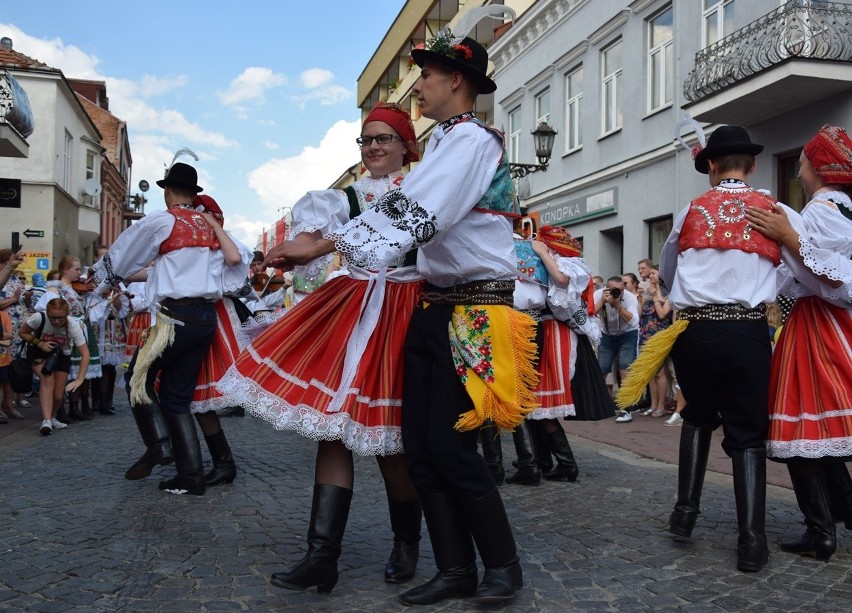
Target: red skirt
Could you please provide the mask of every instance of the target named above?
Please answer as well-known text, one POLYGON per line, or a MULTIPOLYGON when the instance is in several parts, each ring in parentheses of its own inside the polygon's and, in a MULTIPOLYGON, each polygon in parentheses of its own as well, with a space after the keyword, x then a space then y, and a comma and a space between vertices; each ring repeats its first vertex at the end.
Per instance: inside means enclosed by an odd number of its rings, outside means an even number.
POLYGON ((543 327, 543 344, 537 369, 541 375, 540 381, 535 393, 536 399, 541 405, 528 415, 526 419, 550 419, 575 415, 575 408, 571 390, 571 374, 573 359, 572 353, 571 330, 567 325, 554 319, 544 319, 542 323, 543 327))
POLYGON ((236 331, 240 329, 241 323, 233 303, 230 299, 221 299, 215 303, 217 318, 216 335, 202 363, 190 407, 192 413, 200 413, 231 406, 235 403, 227 401, 215 386, 233 364, 243 348, 239 343, 236 331))
POLYGON ((768 456, 775 458, 849 458, 852 454, 852 321, 852 311, 838 307, 816 297, 810 296, 797 299, 783 328, 773 356, 770 384, 770 427, 767 445, 768 456))
POLYGON ((135 313, 132 317, 127 332, 127 338, 125 350, 125 355, 129 356, 133 356, 138 348, 142 345, 144 339, 150 327, 150 313, 146 311, 135 313))
POLYGON ((337 395, 340 410, 329 411, 341 383, 348 343, 362 316, 362 305, 366 302, 369 282, 348 277, 338 277, 326 283, 303 300, 252 342, 239 356, 218 386, 231 402, 242 405, 254 415, 267 420, 278 430, 293 430, 313 440, 341 440, 347 448, 360 455, 390 455, 402 452, 401 415, 403 346, 410 319, 421 292, 422 282, 386 282, 384 299, 373 331, 358 362, 351 385, 337 395))

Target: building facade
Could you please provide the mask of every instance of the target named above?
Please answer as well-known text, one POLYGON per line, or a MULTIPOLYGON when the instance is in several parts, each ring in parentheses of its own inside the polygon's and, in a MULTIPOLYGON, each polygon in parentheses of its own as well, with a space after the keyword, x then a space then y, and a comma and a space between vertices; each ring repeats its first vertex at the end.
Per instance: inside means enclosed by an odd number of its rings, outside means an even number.
POLYGON ((129 178, 130 153, 125 126, 97 104, 77 94, 61 71, 14 50, 11 39, 4 38, 0 48, 0 68, 13 76, 27 92, 35 129, 27 139, 28 153, 26 158, 4 158, 0 177, 20 180, 20 208, 3 208, 3 225, 20 234, 26 257, 24 268, 29 272, 44 271, 55 267, 64 255, 75 255, 86 265, 92 263, 97 245, 116 235, 127 222, 123 212, 116 209, 127 206, 127 182, 121 170, 123 165, 129 178), (106 218, 107 227, 102 226, 103 197, 107 198, 109 213, 106 218), (105 134, 101 132, 89 112, 100 115, 101 125, 108 128, 105 134), (110 156, 117 155, 115 165, 110 156))
MULTIPOLYGON (((747 126, 754 141, 766 145, 753 176, 754 187, 770 189, 779 199, 799 208, 803 205, 796 161, 803 145, 825 123, 849 125, 852 109, 852 6, 846 3, 811 0, 699 0, 684 2, 665 0, 537 0, 489 50, 498 89, 495 95, 494 122, 505 129, 511 161, 534 162, 535 154, 529 133, 543 120, 558 130, 549 167, 517 181, 523 205, 542 223, 566 226, 584 245, 584 256, 594 270, 605 277, 635 270, 639 258, 656 259, 671 226, 673 216, 695 196, 708 188, 707 177, 694 171, 691 153, 675 140, 675 126, 686 111, 701 123, 708 135, 721 123, 747 126)), ((691 128, 682 133, 690 148, 698 140, 691 128)))

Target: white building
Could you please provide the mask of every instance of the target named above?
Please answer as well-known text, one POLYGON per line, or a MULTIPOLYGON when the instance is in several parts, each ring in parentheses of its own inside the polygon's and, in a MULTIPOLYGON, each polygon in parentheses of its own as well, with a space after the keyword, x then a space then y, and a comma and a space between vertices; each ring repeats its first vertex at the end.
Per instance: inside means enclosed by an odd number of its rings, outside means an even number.
POLYGON ((47 263, 47 267, 55 268, 62 256, 68 254, 79 257, 83 263, 91 263, 95 245, 101 232, 101 213, 98 199, 86 194, 86 179, 100 180, 102 154, 101 135, 62 73, 58 70, 14 50, 10 40, 5 38, 0 48, 0 68, 8 70, 27 92, 36 129, 28 138, 29 152, 26 158, 0 157, 0 178, 12 178, 21 182, 21 208, 1 208, 3 228, 21 233, 21 242, 27 254, 38 254, 38 259, 47 263))
MULTIPOLYGON (((656 259, 671 226, 672 217, 695 196, 708 188, 707 177, 694 171, 691 154, 674 140, 674 126, 686 110, 703 123, 708 135, 719 124, 744 124, 755 142, 766 145, 752 180, 755 187, 770 189, 780 200, 801 208, 803 193, 796 177, 798 156, 804 143, 826 122, 852 127, 852 5, 841 2, 757 0, 539 0, 487 49, 495 66, 494 124, 505 128, 511 161, 536 163, 530 132, 544 119, 558 131, 549 168, 518 180, 522 203, 544 223, 564 225, 584 243, 584 255, 592 268, 604 277, 635 270, 639 258, 656 259)), ((697 142, 693 133, 688 134, 688 145, 697 142)))

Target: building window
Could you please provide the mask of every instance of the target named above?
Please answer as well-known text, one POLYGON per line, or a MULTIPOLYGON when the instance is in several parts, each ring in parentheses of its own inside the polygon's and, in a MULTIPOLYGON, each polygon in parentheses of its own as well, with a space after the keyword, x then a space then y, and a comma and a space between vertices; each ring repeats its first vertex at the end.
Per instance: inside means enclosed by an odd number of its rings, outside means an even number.
POLYGON ((508 143, 509 147, 509 162, 519 162, 520 132, 521 134, 521 119, 520 106, 509 113, 509 127, 508 131, 509 137, 508 143))
POLYGON ((602 83, 602 134, 607 134, 619 129, 622 124, 622 119, 620 86, 623 70, 622 42, 620 39, 602 51, 603 78, 602 83))
POLYGON ((703 21, 704 25, 703 30, 703 46, 707 47, 720 40, 734 31, 734 0, 703 0, 704 7, 703 14, 703 21))
POLYGON ((648 79, 648 111, 653 111, 671 103, 673 98, 673 8, 669 8, 649 21, 648 79))
POLYGON ((648 221, 649 233, 649 239, 648 258, 657 263, 659 263, 660 256, 664 245, 673 227, 673 219, 671 215, 648 221))
POLYGON ((798 176, 800 166, 799 162, 800 156, 800 150, 792 153, 777 156, 778 181, 779 183, 777 192, 779 201, 783 202, 795 210, 800 212, 806 203, 802 183, 798 176))
POLYGON ((543 122, 550 123, 550 95, 549 88, 535 97, 535 111, 536 115, 535 124, 536 127, 543 122))
POLYGON ((566 74, 565 83, 566 115, 566 152, 574 150, 582 146, 581 113, 581 107, 583 95, 583 67, 581 66, 566 74))
POLYGON ((87 151, 86 156, 86 180, 96 178, 95 158, 95 154, 91 151, 87 151))
POLYGON ((63 154, 63 164, 62 187, 65 191, 70 191, 72 162, 72 147, 73 139, 70 133, 66 131, 65 134, 63 154))

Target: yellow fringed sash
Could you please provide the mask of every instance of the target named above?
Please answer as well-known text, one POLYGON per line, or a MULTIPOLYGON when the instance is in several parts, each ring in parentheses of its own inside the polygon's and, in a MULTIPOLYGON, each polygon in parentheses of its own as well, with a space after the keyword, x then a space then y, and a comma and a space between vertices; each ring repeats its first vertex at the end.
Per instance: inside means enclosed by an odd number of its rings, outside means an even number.
POLYGON ((531 411, 538 407, 533 391, 538 384, 539 374, 533 366, 537 351, 535 340, 536 322, 529 316, 502 305, 460 305, 455 307, 449 327, 450 341, 458 374, 474 404, 474 409, 461 414, 454 427, 457 431, 469 431, 479 427, 490 418, 502 429, 514 430, 531 411))
POLYGON ((628 369, 628 376, 619 389, 615 399, 617 406, 621 409, 625 409, 637 403, 641 398, 646 387, 664 364, 678 336, 687 328, 688 320, 677 320, 668 328, 653 335, 641 349, 637 357, 628 369))
POLYGON ((130 398, 131 406, 138 405, 150 404, 151 400, 146 392, 146 382, 149 369, 156 359, 160 357, 167 347, 173 343, 175 334, 174 323, 163 315, 158 314, 156 324, 149 332, 138 352, 130 384, 130 398))

